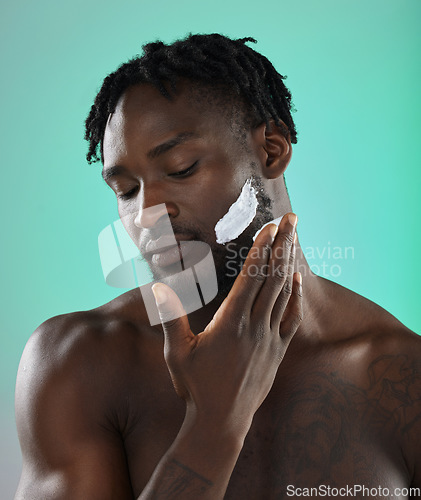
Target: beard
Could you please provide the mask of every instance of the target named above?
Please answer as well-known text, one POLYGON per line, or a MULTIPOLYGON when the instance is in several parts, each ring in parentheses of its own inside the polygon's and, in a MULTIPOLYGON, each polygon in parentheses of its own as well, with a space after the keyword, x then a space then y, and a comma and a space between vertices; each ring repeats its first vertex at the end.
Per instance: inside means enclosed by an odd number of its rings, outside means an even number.
POLYGON ((252 186, 256 189, 257 195, 258 205, 256 214, 253 220, 240 236, 224 245, 216 244, 211 245, 215 263, 218 285, 218 297, 225 298, 230 291, 245 262, 247 255, 253 244, 253 238, 257 231, 266 223, 274 219, 272 208, 273 202, 265 190, 260 177, 252 177, 252 186))
MULTIPOLYGON (((272 201, 264 188, 261 178, 256 176, 252 176, 252 185, 255 189, 258 202, 257 212, 253 220, 240 236, 224 245, 215 242, 215 233, 207 233, 195 226, 185 224, 181 225, 176 221, 171 221, 172 228, 175 235, 179 234, 188 235, 193 241, 206 243, 196 253, 194 263, 191 258, 183 260, 183 255, 179 244, 180 256, 180 262, 164 269, 154 265, 150 258, 144 258, 152 274, 153 282, 162 281, 165 277, 165 282, 171 286, 171 276, 174 276, 174 280, 178 279, 177 275, 180 271, 180 263, 183 270, 199 262, 209 251, 209 246, 213 259, 215 269, 209 269, 209 272, 216 273, 217 289, 216 297, 223 300, 229 293, 243 265, 249 251, 253 244, 253 238, 256 232, 266 223, 274 219, 272 211, 272 201)), ((209 276, 209 282, 214 281, 214 277, 209 276)), ((206 277, 202 278, 206 284, 206 277)))

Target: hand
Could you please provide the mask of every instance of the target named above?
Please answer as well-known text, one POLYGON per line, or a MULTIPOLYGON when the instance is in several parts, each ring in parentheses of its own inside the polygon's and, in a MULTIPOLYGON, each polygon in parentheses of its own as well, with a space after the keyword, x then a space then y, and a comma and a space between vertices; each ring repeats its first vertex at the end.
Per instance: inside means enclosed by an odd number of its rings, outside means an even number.
POLYGON ((204 331, 195 336, 191 330, 187 316, 177 295, 171 288, 160 283, 152 286, 165 335, 164 354, 177 394, 187 402, 187 414, 200 421, 213 422, 248 431, 254 414, 262 403, 271 389, 279 366, 290 342, 302 319, 302 290, 300 273, 293 273, 295 254, 294 240, 296 223, 296 216, 290 213, 284 216, 278 227, 272 224, 264 228, 256 239, 230 292, 204 331), (165 318, 179 316, 169 321, 165 318))

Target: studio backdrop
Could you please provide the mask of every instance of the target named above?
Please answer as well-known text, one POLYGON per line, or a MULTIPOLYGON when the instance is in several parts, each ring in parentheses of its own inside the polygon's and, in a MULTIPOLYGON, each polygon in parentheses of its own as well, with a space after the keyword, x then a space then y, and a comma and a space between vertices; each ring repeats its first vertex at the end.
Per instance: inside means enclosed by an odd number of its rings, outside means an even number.
POLYGON ((48 317, 96 307, 127 291, 106 285, 98 253, 98 234, 118 217, 115 197, 100 177, 101 164, 88 165, 85 160, 84 121, 104 76, 141 51, 142 44, 160 39, 167 43, 190 33, 220 33, 237 38, 251 36, 259 42, 252 47, 268 57, 283 76, 293 96, 298 139, 285 177, 293 208, 299 217, 298 230, 301 245, 313 271, 377 302, 417 333, 421 332, 420 293, 420 171, 421 99, 420 95, 421 3, 417 0, 303 0, 297 1, 269 0, 263 3, 248 0, 178 1, 71 1, 2 2, 0 19, 1 85, 1 199, 3 218, 1 236, 1 309, 0 388, 1 402, 0 425, 0 498, 12 498, 18 481, 21 461, 14 420, 14 386, 20 355, 31 333, 48 317))

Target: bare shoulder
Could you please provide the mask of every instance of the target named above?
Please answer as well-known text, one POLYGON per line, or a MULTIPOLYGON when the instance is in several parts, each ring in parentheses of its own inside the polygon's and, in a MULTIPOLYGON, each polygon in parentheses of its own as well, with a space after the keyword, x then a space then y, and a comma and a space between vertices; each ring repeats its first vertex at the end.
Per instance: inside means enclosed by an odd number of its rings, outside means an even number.
POLYGON ((127 427, 132 374, 136 368, 136 388, 141 393, 142 381, 142 353, 149 344, 147 338, 148 330, 142 322, 142 313, 128 306, 127 296, 90 311, 82 311, 56 316, 47 320, 38 327, 27 342, 19 366, 16 388, 16 421, 23 459, 22 475, 16 498, 97 498, 132 498, 131 488, 123 442, 127 427))
POLYGON ((52 317, 41 324, 30 337, 24 350, 22 361, 27 370, 36 359, 38 371, 42 366, 49 369, 63 371, 77 365, 79 374, 91 371, 98 367, 108 359, 108 366, 117 366, 119 357, 124 356, 131 352, 132 344, 147 329, 143 327, 141 309, 138 315, 129 314, 128 298, 119 297, 109 303, 95 309, 64 314, 52 317))
POLYGON ((372 377, 372 371, 378 366, 382 366, 382 373, 386 374, 391 371, 399 373, 403 376, 408 374, 407 370, 410 370, 413 375, 411 379, 414 383, 417 379, 421 382, 421 336, 408 328, 388 312, 379 307, 380 312, 368 323, 366 328, 355 337, 355 347, 364 355, 362 357, 367 364, 368 372, 372 377), (385 371, 383 371, 387 365, 389 368, 385 371))
POLYGON ((365 341, 369 347, 370 355, 374 357, 383 356, 407 357, 409 359, 420 360, 421 352, 421 336, 404 325, 394 317, 385 311, 384 317, 380 317, 379 321, 375 321, 369 324, 366 330, 362 332, 361 337, 356 339, 357 341, 365 341))
POLYGON ((331 293, 338 298, 332 304, 340 313, 336 324, 325 337, 326 342, 335 347, 335 351, 346 353, 357 363, 362 370, 381 359, 387 359, 394 360, 393 366, 404 358, 416 364, 420 359, 421 353, 421 336, 411 330, 389 312, 374 302, 337 284, 331 284, 331 293))
POLYGON ((133 295, 129 293, 93 310, 81 311, 55 316, 42 323, 30 337, 23 352, 18 372, 16 392, 16 406, 18 419, 28 413, 19 409, 28 409, 28 402, 34 394, 55 392, 56 387, 67 388, 77 395, 81 403, 91 406, 96 405, 98 414, 106 415, 110 407, 121 407, 122 389, 130 375, 130 367, 139 366, 139 360, 148 348, 148 336, 154 338, 147 324, 143 320, 142 304, 134 303, 133 295))
POLYGON ((343 364, 349 368, 350 379, 356 382, 358 386, 363 387, 392 411, 401 424, 406 420, 405 429, 409 430, 409 424, 410 414, 418 414, 417 418, 421 421, 421 336, 412 331, 386 310, 365 298, 353 313, 363 318, 354 334, 347 336, 342 340, 338 341, 339 350, 348 362, 343 364))
POLYGON ((421 447, 421 337, 406 327, 390 314, 385 311, 380 313, 377 320, 369 324, 367 330, 363 331, 352 340, 348 351, 349 359, 347 364, 349 377, 343 387, 354 407, 358 409, 364 417, 365 426, 373 434, 377 433, 382 436, 382 440, 388 440, 389 444, 395 442, 407 468, 412 486, 421 486, 421 457, 419 451, 421 447))
MULTIPOLYGON (((388 328, 384 328, 367 335, 367 355, 365 361, 368 388, 375 389, 383 405, 389 404, 396 420, 404 433, 412 433, 414 426, 421 424, 421 336, 402 325, 392 325, 388 328)), ((421 426, 419 430, 418 437, 421 438, 421 426)), ((418 440, 421 446, 421 439, 418 440)))
POLYGON ((376 333, 372 341, 370 361, 367 368, 368 381, 367 388, 367 393, 370 397, 372 408, 377 408, 377 415, 388 416, 388 421, 390 428, 400 444, 402 455, 407 465, 411 480, 411 486, 421 487, 421 456, 419 451, 421 447, 421 336, 403 326, 393 327, 388 331, 376 333))

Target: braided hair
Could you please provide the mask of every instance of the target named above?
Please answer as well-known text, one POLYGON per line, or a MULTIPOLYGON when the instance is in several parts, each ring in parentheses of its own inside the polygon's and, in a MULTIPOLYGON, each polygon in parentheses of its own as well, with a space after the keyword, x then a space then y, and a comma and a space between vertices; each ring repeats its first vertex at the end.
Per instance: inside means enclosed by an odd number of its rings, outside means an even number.
POLYGON ((190 34, 186 38, 167 45, 160 41, 149 43, 143 46, 143 55, 132 58, 106 77, 85 121, 85 138, 89 143, 89 149, 86 157, 89 164, 103 159, 102 144, 105 129, 109 114, 113 113, 119 99, 128 87, 141 83, 149 83, 156 87, 165 98, 172 99, 171 92, 176 93, 178 79, 186 79, 192 82, 195 87, 213 90, 218 98, 246 108, 247 125, 244 121, 244 127, 252 123, 258 125, 264 121, 268 125, 271 118, 281 129, 285 135, 289 135, 292 143, 297 143, 297 132, 290 111, 296 111, 293 105, 291 94, 282 81, 287 77, 279 74, 268 59, 246 45, 246 41, 256 43, 255 39, 249 37, 234 40, 220 34, 194 35, 190 34), (98 154, 98 145, 100 149, 100 158, 98 154))

